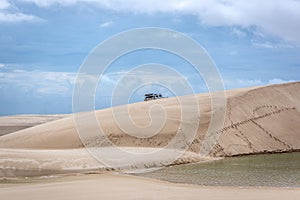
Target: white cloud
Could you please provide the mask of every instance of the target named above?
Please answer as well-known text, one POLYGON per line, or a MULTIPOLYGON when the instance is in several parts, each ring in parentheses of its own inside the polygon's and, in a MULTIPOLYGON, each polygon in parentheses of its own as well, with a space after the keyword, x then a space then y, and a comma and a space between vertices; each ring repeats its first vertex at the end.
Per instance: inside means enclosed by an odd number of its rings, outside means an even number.
POLYGON ((5 9, 10 7, 10 5, 8 1, 6 0, 1 0, 0 3, 0 9, 5 9))
POLYGON ((233 28, 232 30, 232 34, 233 34, 239 37, 243 37, 247 36, 246 32, 243 31, 237 28, 233 28))
POLYGON ((283 48, 291 48, 294 46, 286 43, 277 42, 276 43, 274 42, 267 41, 265 42, 254 41, 253 39, 252 44, 252 45, 260 48, 266 48, 270 49, 283 48))
POLYGON ((285 83, 296 82, 296 80, 284 80, 276 78, 270 80, 269 79, 268 84, 281 84, 285 83))
MULTIPOLYGON (((73 5, 80 2, 85 2, 81 0, 18 0, 21 2, 30 2, 35 4, 41 7, 48 7, 56 4, 65 6, 72 5, 73 5)), ((97 1, 86 0, 86 2, 95 2, 97 1)))
POLYGON ((55 72, 35 71, 13 70, 8 72, 3 72, 1 77, 0 84, 4 87, 12 87, 19 88, 26 91, 35 91, 40 94, 71 94, 73 87, 74 81, 77 73, 61 72, 55 72))
POLYGON ((67 6, 82 2, 94 4, 102 8, 118 11, 140 13, 158 13, 156 12, 190 14, 197 15, 202 23, 212 26, 227 26, 258 27, 262 29, 265 33, 280 37, 288 41, 296 42, 300 42, 300 0, 257 0, 247 1, 225 0, 209 0, 205 1, 193 0, 149 0, 145 1, 137 0, 88 0, 84 1, 80 0, 23 0, 23 1, 35 3, 37 5, 43 7, 51 6, 57 4, 64 6, 67 6))
POLYGON ((269 85, 276 84, 280 84, 292 82, 296 82, 298 80, 284 80, 279 78, 275 78, 273 79, 267 80, 251 79, 225 79, 224 81, 225 87, 226 89, 243 88, 257 86, 269 85))
POLYGON ((113 21, 109 21, 105 22, 101 24, 100 23, 100 27, 104 28, 107 27, 111 26, 113 23, 113 21))
POLYGON ((0 23, 2 22, 8 23, 12 22, 16 22, 35 21, 43 21, 42 19, 36 16, 28 14, 25 14, 19 11, 6 0, 0 0, 0 23))
MULTIPOLYGON (((1 72, 0 75, 0 86, 7 87, 13 87, 20 88, 27 91, 31 90, 36 92, 42 95, 45 94, 59 94, 57 95, 66 94, 70 95, 73 91, 75 81, 78 81, 78 84, 82 84, 81 81, 88 81, 93 84, 97 84, 99 76, 94 74, 91 75, 87 74, 83 74, 80 76, 84 79, 76 79, 78 73, 68 72, 62 72, 40 71, 28 71, 20 69, 10 69, 9 71, 1 72)), ((105 90, 112 90, 115 85, 119 80, 122 77, 127 73, 124 72, 117 72, 113 73, 109 73, 102 75, 102 78, 99 83, 105 90)), ((133 80, 134 74, 131 75, 132 78, 133 80)), ((0 64, 0 66, 4 64, 0 64)))
POLYGON ((0 68, 1 68, 5 67, 5 65, 0 63, 0 68))
POLYGON ((124 97, 133 92, 137 91, 132 102, 142 100, 143 94, 147 92, 160 92, 165 96, 169 96, 173 93, 168 93, 168 90, 163 87, 159 87, 154 83, 159 83, 166 86, 166 88, 176 88, 173 90, 177 90, 177 95, 183 95, 189 93, 184 85, 185 77, 176 77, 174 73, 172 74, 165 70, 153 70, 149 67, 148 71, 143 69, 127 72, 129 73, 123 71, 107 73, 103 75, 101 80, 98 82, 99 77, 95 74, 83 74, 83 79, 76 79, 78 73, 64 72, 38 71, 30 71, 10 68, 0 73, 0 92, 9 98, 19 97, 16 99, 42 100, 42 102, 60 102, 64 100, 67 102, 64 106, 68 105, 72 97, 76 80, 79 87, 83 84, 81 81, 85 81, 92 86, 99 84, 94 94, 96 105, 101 107, 106 107, 111 105, 111 97, 114 96, 114 105, 120 105, 124 103, 124 97))
POLYGON ((0 22, 17 22, 34 21, 43 21, 42 19, 32 15, 29 15, 21 13, 1 13, 0 11, 0 22))
POLYGON ((268 48, 271 49, 276 47, 271 43, 269 42, 258 43, 260 42, 252 42, 252 45, 257 47, 264 48, 268 48))

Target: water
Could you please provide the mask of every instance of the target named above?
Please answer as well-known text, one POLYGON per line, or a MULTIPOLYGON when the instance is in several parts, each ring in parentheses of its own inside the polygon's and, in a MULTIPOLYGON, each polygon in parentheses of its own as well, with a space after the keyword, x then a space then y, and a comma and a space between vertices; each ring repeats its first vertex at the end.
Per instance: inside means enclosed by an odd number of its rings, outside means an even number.
POLYGON ((154 171, 136 175, 149 177, 179 183, 183 183, 212 186, 250 186, 285 187, 300 187, 300 153, 285 153, 283 154, 271 154, 250 156, 227 158, 211 162, 176 166, 164 168, 154 171))

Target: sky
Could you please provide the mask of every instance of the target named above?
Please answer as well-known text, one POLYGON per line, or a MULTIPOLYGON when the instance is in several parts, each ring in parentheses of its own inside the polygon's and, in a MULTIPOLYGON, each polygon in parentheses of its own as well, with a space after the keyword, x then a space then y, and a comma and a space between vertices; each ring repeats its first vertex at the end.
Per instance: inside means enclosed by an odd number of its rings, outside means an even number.
MULTIPOLYGON (((134 0, 0 0, 0 115, 72 113, 72 96, 77 73, 84 61, 95 47, 112 36, 121 32, 137 28, 150 27, 157 27, 170 29, 183 33, 194 40, 205 49, 217 67, 223 80, 225 89, 230 89, 289 82, 300 81, 300 0, 254 0, 250 1, 218 0, 150 0, 146 1, 134 0)), ((133 52, 115 61, 103 76, 95 93, 95 109, 111 107, 112 92, 122 76, 136 66, 148 63, 159 63, 173 67, 177 71, 190 83, 195 93, 206 92, 205 79, 196 73, 191 65, 183 60, 169 53, 156 50, 146 50, 133 52)), ((164 96, 185 95, 186 91, 174 94, 167 88, 153 84, 139 87, 136 91, 129 91, 133 94, 127 102, 143 101, 143 92, 161 92, 164 96)), ((148 72, 136 72, 135 77, 147 77, 147 80, 158 76, 175 83, 176 79, 169 74, 152 70, 148 72)))

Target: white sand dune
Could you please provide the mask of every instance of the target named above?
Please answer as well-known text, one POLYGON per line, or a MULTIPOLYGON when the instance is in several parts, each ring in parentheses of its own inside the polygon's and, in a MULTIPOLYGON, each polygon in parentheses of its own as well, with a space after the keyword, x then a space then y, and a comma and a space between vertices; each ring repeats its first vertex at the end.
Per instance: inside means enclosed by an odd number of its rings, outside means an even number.
POLYGON ((27 128, 41 124, 48 122, 57 120, 63 118, 71 116, 66 114, 65 115, 61 114, 59 115, 20 115, 8 116, 4 116, 0 117, 0 136, 3 135, 27 128))
MULTIPOLYGON (((268 152, 278 152, 295 151, 300 149, 300 82, 262 87, 239 89, 226 92, 227 99, 226 116, 224 125, 213 134, 220 135, 219 139, 210 152, 210 157, 218 157, 268 152)), ((189 96, 179 97, 184 103, 184 112, 188 114, 183 122, 181 116, 181 106, 176 98, 163 99, 154 101, 137 103, 112 109, 99 110, 95 112, 98 122, 109 140, 118 147, 129 148, 133 151, 148 149, 163 148, 173 140, 180 130, 184 132, 196 127, 197 132, 190 144, 188 152, 174 162, 176 164, 199 161, 202 159, 199 154, 213 114, 216 110, 211 110, 211 100, 209 94, 197 94, 200 115, 195 111, 195 107, 189 96), (135 126, 129 126, 127 108, 135 126), (145 129, 149 123, 156 124, 153 129, 145 129), (165 122, 159 131, 155 132, 161 122, 165 122), (149 136, 153 130, 155 134, 149 136)), ((21 175, 23 170, 41 171, 46 170, 50 171, 69 170, 91 170, 102 168, 103 164, 97 162, 84 150, 83 145, 78 135, 74 116, 72 116, 11 133, 0 137, 0 167, 4 176, 11 176, 14 170, 19 170, 21 175)), ((79 117, 85 129, 85 144, 94 147, 106 148, 108 145, 103 138, 93 134, 98 127, 89 117, 89 113, 81 113, 79 117)), ((164 165, 163 161, 170 158, 161 156, 158 163, 153 163, 142 160, 135 165, 150 167, 164 165)))

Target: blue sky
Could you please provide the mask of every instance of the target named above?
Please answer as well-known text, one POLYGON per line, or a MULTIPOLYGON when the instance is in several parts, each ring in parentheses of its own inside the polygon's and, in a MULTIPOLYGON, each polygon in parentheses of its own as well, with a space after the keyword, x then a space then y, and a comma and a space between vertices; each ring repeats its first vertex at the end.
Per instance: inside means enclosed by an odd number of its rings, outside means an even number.
MULTIPOLYGON (((208 1, 188 0, 151 0, 147 1, 135 0, 90 0, 84 1, 70 0, 0 0, 0 115, 5 115, 31 113, 47 114, 52 113, 72 113, 72 95, 76 74, 84 60, 92 49, 107 38, 120 32, 135 28, 150 27, 159 27, 171 29, 181 32, 192 38, 205 48, 216 64, 224 81, 225 88, 229 89, 294 81, 300 81, 300 1, 294 0, 237 1, 229 0, 212 0, 208 1)), ((156 62, 172 66, 188 79, 196 93, 206 91, 204 80, 195 74, 191 66, 172 55, 156 51, 145 51, 133 53, 115 62, 105 76, 96 93, 96 108, 109 107, 111 92, 120 76, 134 66, 146 63, 156 62)), ((169 96, 173 95, 168 90, 155 86, 151 86, 140 91, 150 91, 161 92, 169 96)), ((144 100, 138 91, 129 102, 144 100)))

